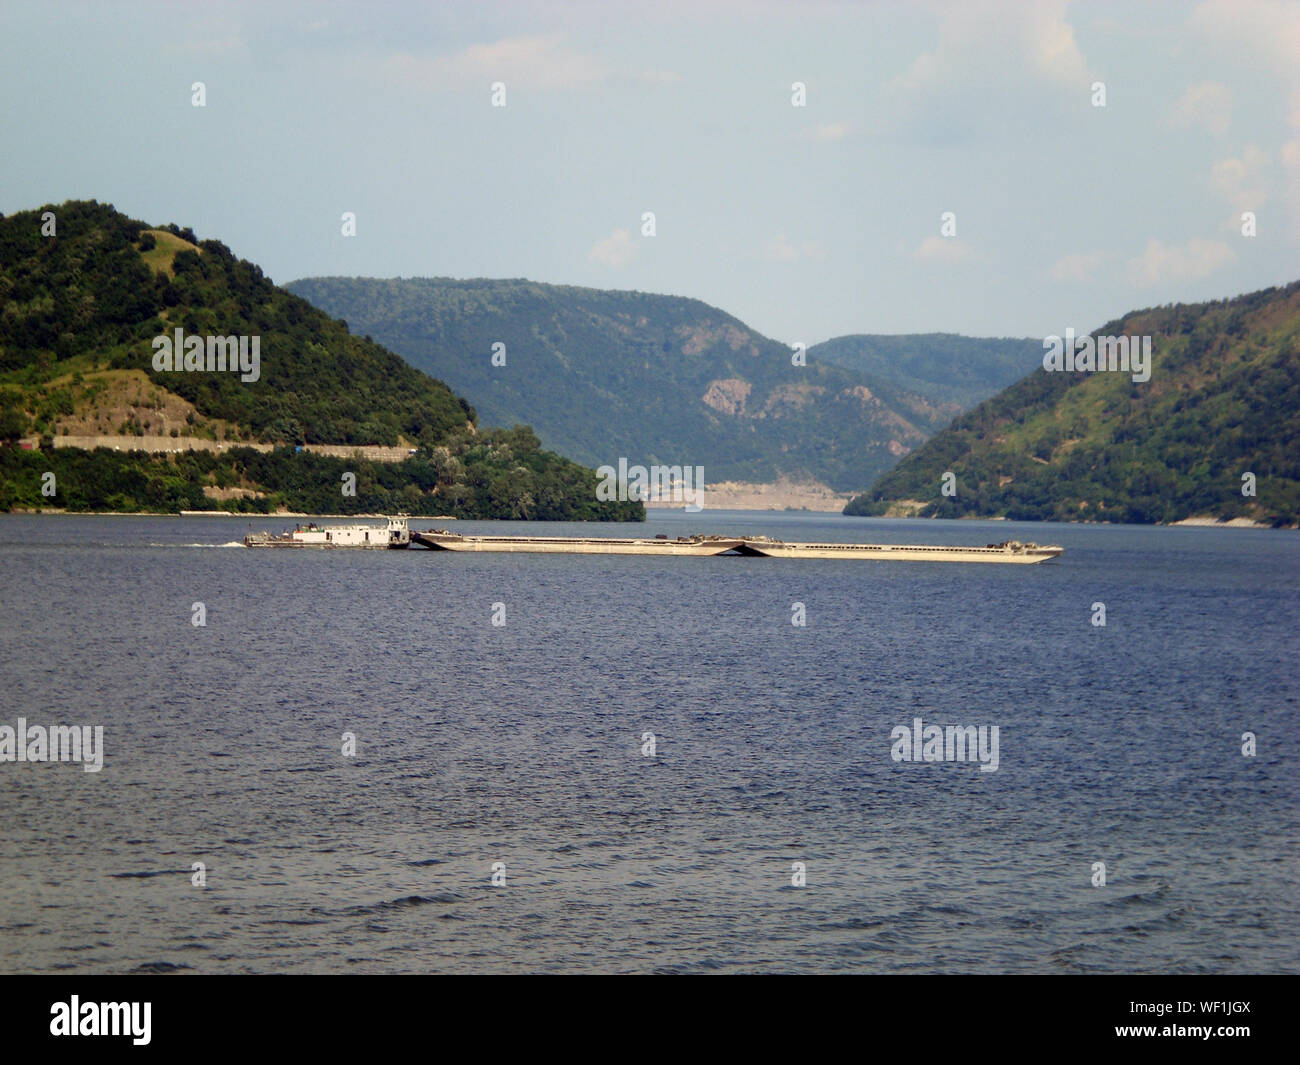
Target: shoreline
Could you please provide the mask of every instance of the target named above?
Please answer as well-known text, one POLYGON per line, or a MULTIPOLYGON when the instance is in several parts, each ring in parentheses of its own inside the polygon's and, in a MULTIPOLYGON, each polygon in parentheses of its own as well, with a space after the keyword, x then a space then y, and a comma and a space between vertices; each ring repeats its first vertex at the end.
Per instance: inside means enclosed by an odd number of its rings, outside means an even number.
MULTIPOLYGON (((819 482, 811 481, 798 482, 783 478, 773 482, 750 482, 724 481, 702 488, 698 499, 705 509, 735 509, 783 512, 840 513, 855 493, 838 492, 819 482)), ((645 509, 680 509, 686 500, 662 500, 653 498, 644 501, 645 509)))
MULTIPOLYGON (((1271 525, 1251 519, 1240 517, 1225 520, 1206 516, 1193 516, 1175 522, 1167 523, 1169 527, 1205 527, 1230 528, 1271 529, 1271 525)), ((1280 528, 1295 528, 1295 526, 1283 526, 1280 528)))
MULTIPOLYGON (((24 509, 16 508, 0 515, 100 517, 217 518, 269 522, 282 519, 383 520, 390 515, 379 513, 309 513, 305 512, 237 513, 217 511, 148 512, 144 511, 71 511, 55 508, 24 509)), ((1144 527, 1237 529, 1291 531, 1300 530, 1299 524, 1273 526, 1246 518, 1220 519, 1204 516, 1194 516, 1174 522, 1151 523, 1144 527)), ((771 506, 739 507, 706 507, 699 513, 704 514, 711 510, 739 510, 760 513, 785 514, 794 513, 817 514, 840 514, 840 512, 788 507, 780 509, 771 506)), ((927 518, 921 519, 915 516, 885 515, 876 517, 886 520, 967 521, 1001 522, 1011 520, 1003 516, 978 516, 966 515, 953 519, 927 518)), ((407 515, 410 521, 513 521, 517 519, 494 519, 484 518, 462 519, 449 515, 407 515)), ((1033 525, 1122 525, 1126 523, 1086 520, 1065 522, 1024 521, 1018 524, 1033 525)), ((653 516, 653 512, 681 510, 682 504, 647 504, 647 521, 653 516)), ((644 522, 630 522, 625 524, 644 524, 644 522)))
MULTIPOLYGON (((271 521, 277 519, 300 518, 385 520, 390 515, 381 513, 361 513, 343 514, 298 512, 240 513, 217 511, 150 512, 142 511, 70 511, 65 509, 51 508, 30 509, 16 508, 7 512, 0 512, 0 517, 4 514, 31 516, 78 516, 198 518, 204 517, 271 521)), ((408 515, 408 519, 423 521, 492 520, 497 519, 462 519, 449 515, 408 515)))

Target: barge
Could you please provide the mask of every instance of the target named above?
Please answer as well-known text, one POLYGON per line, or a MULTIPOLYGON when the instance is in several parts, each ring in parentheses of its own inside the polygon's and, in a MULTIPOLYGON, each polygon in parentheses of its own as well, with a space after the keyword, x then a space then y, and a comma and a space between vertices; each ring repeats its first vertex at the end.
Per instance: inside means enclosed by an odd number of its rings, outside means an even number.
POLYGON ((885 561, 966 562, 1017 564, 1035 564, 1063 555, 1062 547, 1010 540, 981 547, 969 546, 788 542, 763 536, 731 536, 698 534, 670 539, 663 535, 652 538, 500 536, 459 534, 443 529, 410 531, 406 516, 389 517, 384 525, 351 525, 321 526, 311 522, 280 534, 254 533, 244 537, 244 545, 253 548, 311 548, 404 549, 414 545, 434 551, 459 552, 561 553, 617 555, 692 556, 702 557, 727 555, 774 558, 855 559, 885 561))
POLYGON ((1033 564, 1061 556, 1065 550, 1059 546, 1041 546, 1036 543, 1011 540, 979 547, 957 546, 787 542, 761 537, 748 537, 743 540, 737 553, 780 558, 844 558, 895 561, 980 562, 993 563, 1033 564))
POLYGON ((411 533, 411 544, 442 551, 678 555, 708 556, 731 555, 782 558, 830 558, 887 561, 919 561, 1033 564, 1063 555, 1063 548, 1013 540, 981 547, 953 546, 788 542, 766 537, 731 537, 716 535, 697 535, 670 540, 663 536, 653 539, 583 538, 461 535, 443 529, 411 533))
POLYGON ((669 540, 665 537, 647 538, 613 538, 597 537, 583 538, 461 535, 441 530, 412 533, 412 542, 433 550, 471 552, 563 553, 709 556, 736 551, 744 541, 740 538, 710 535, 696 535, 669 540))

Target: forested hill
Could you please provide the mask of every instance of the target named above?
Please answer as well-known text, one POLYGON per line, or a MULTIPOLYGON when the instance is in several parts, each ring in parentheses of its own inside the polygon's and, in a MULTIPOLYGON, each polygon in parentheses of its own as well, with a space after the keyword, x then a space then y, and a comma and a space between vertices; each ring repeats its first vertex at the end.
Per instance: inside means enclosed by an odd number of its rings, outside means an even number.
POLYGON ((472 410, 439 381, 430 379, 375 343, 350 335, 346 327, 267 279, 256 265, 239 259, 219 240, 199 240, 187 229, 153 230, 105 205, 93 201, 68 203, 0 218, 0 373, 30 369, 23 382, 32 385, 62 367, 142 370, 157 385, 191 402, 201 415, 236 425, 250 439, 296 443, 398 444, 400 440, 434 444, 474 419, 472 410), (256 382, 241 381, 239 373, 175 373, 153 369, 151 341, 160 334, 172 335, 178 326, 187 335, 243 335, 260 337, 260 376, 256 382), (42 213, 53 213, 54 236, 42 235, 42 213))
POLYGON ((272 282, 218 240, 202 240, 178 225, 154 229, 96 201, 72 201, 0 218, 0 444, 0 509, 25 506, 134 510, 320 508, 347 513, 404 503, 407 510, 484 517, 602 518, 643 516, 639 504, 598 503, 596 473, 544 450, 529 429, 477 432, 475 411, 443 384, 272 282), (326 461, 296 457, 291 446, 254 460, 251 452, 219 462, 181 462, 189 444, 386 445, 420 451, 410 460, 359 471, 357 495, 339 496, 339 472, 326 461), (106 441, 132 458, 79 462, 63 444, 72 439, 106 441), (179 369, 157 364, 159 339, 194 341, 202 350, 193 366, 176 353, 179 369), (13 445, 22 437, 39 437, 59 468, 13 445), (40 470, 67 472, 53 497, 39 492, 40 470), (131 444, 143 437, 172 456, 131 451, 131 444), (333 481, 325 493, 312 479, 329 475, 333 481), (226 340, 243 349, 246 360, 234 359, 226 340), (215 340, 225 368, 217 369, 215 340))
POLYGON ((1040 367, 1043 349, 1040 338, 985 338, 951 334, 908 334, 886 335, 860 334, 838 337, 809 348, 810 357, 838 365, 927 398, 933 404, 950 406, 954 414, 972 407, 1040 367))
POLYGON ((1300 282, 1222 301, 1136 311, 1097 330, 1095 337, 1151 337, 1152 361, 1149 381, 1136 381, 1126 372, 1036 372, 960 417, 879 480, 845 509, 850 514, 916 513, 935 517, 994 516, 1022 519, 1172 522, 1191 517, 1248 518, 1273 524, 1295 525, 1300 518, 1300 282), (944 473, 953 473, 954 494, 943 495, 944 473))
POLYGON ((487 425, 529 421, 545 445, 587 464, 612 464, 622 455, 635 462, 704 466, 708 480, 775 481, 779 476, 813 479, 847 492, 860 489, 949 420, 958 411, 889 382, 811 358, 796 366, 789 346, 762 336, 734 317, 695 299, 534 283, 525 280, 373 279, 332 277, 291 282, 288 287, 442 379, 471 400, 487 425))

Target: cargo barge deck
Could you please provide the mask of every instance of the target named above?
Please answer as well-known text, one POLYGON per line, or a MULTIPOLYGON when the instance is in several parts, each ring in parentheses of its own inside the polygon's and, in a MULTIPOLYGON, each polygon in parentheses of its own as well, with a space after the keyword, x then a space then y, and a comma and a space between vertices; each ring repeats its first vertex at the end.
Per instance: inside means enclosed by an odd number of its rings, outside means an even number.
POLYGON ((442 551, 677 555, 713 556, 726 555, 778 558, 860 559, 882 561, 913 561, 1033 564, 1063 555, 1062 547, 1010 541, 978 547, 952 546, 789 542, 763 537, 692 536, 669 540, 665 538, 643 539, 482 536, 463 535, 441 530, 411 533, 411 544, 442 551))
POLYGON ((414 545, 431 551, 676 556, 742 556, 776 558, 1035 564, 1063 555, 1063 548, 1013 540, 981 547, 960 546, 791 542, 760 536, 695 535, 673 539, 662 536, 651 538, 496 536, 463 535, 442 529, 409 531, 406 517, 390 517, 384 526, 359 525, 324 527, 312 524, 281 534, 254 533, 244 538, 244 546, 255 548, 303 548, 404 549, 414 545))

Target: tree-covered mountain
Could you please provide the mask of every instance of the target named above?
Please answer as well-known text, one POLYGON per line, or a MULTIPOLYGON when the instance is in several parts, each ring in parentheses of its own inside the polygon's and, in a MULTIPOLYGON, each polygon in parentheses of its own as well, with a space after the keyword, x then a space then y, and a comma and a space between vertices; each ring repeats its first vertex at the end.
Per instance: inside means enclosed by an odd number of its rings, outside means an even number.
MULTIPOLYGON (((596 474, 558 456, 544 454, 531 431, 477 433, 475 411, 446 386, 267 279, 256 265, 236 258, 226 246, 175 226, 153 229, 95 201, 72 201, 0 218, 0 441, 35 435, 53 439, 73 425, 97 435, 145 436, 288 444, 403 445, 420 452, 412 462, 394 463, 381 475, 387 490, 414 489, 404 495, 411 508, 487 517, 640 517, 640 506, 595 503, 596 474), (201 350, 192 364, 176 351, 177 369, 159 362, 159 337, 171 342, 196 338, 201 350), (226 337, 239 342, 257 364, 230 367, 226 337), (120 397, 116 410, 97 406, 107 395, 120 397)), ((202 471, 203 482, 187 486, 205 461, 182 466, 176 456, 137 455, 125 463, 100 460, 78 466, 62 447, 46 453, 75 475, 58 481, 58 495, 33 495, 33 484, 5 480, 0 503, 87 508, 111 496, 125 509, 215 506, 216 468, 202 471), (95 485, 76 478, 76 469, 96 478, 95 485)), ((242 508, 300 504, 314 493, 281 464, 297 461, 302 470, 326 468, 286 448, 219 475, 235 477, 244 493, 224 505, 242 508)), ((330 513, 363 508, 356 497, 339 494, 337 475, 329 487, 330 513)), ((7 455, 3 468, 5 478, 26 478, 32 456, 7 455)))
POLYGON ((334 457, 281 447, 268 452, 237 446, 221 452, 191 450, 174 454, 63 447, 34 451, 0 446, 0 510, 54 508, 75 511, 152 512, 222 509, 242 513, 296 512, 317 514, 436 513, 453 517, 531 520, 645 520, 642 503, 598 501, 598 475, 540 447, 529 427, 461 434, 400 462, 334 457), (355 478, 355 493, 345 495, 339 490, 345 474, 355 478), (53 474, 51 495, 43 494, 46 474, 53 474))
POLYGON ((1191 517, 1248 518, 1279 525, 1300 521, 1300 282, 1222 301, 1136 311, 1097 330, 1095 337, 1151 337, 1150 380, 1137 381, 1127 372, 1050 372, 1040 369, 960 417, 849 504, 846 514, 916 513, 935 517, 1000 516, 1021 520, 1094 520, 1132 522, 1171 522, 1191 517), (953 473, 955 494, 943 495, 944 473, 953 473))
POLYGON ((469 396, 488 425, 529 421, 544 444, 588 465, 613 464, 623 455, 633 462, 704 466, 709 481, 817 480, 844 492, 860 489, 951 418, 955 411, 882 377, 861 374, 811 357, 798 366, 788 346, 763 337, 732 316, 694 299, 533 283, 525 280, 373 279, 333 277, 293 281, 287 287, 469 396))
POLYGON ((992 396, 1040 366, 1043 348, 1040 339, 984 338, 939 334, 852 335, 835 338, 809 348, 810 357, 838 365, 911 393, 921 395, 940 408, 946 409, 951 417, 992 396))
POLYGON ((31 370, 21 383, 32 384, 47 371, 83 365, 76 357, 89 357, 91 367, 143 371, 155 384, 188 400, 204 415, 240 426, 249 438, 292 443, 433 443, 466 424, 474 412, 439 381, 433 380, 375 344, 349 334, 346 327, 270 281, 256 265, 236 258, 219 240, 197 241, 189 230, 153 231, 104 204, 72 202, 16 214, 0 221, 0 372, 31 370), (247 383, 236 373, 155 371, 151 341, 157 335, 173 335, 177 327, 187 335, 260 336, 260 377, 247 383), (54 236, 42 235, 42 213, 53 213, 54 236))

